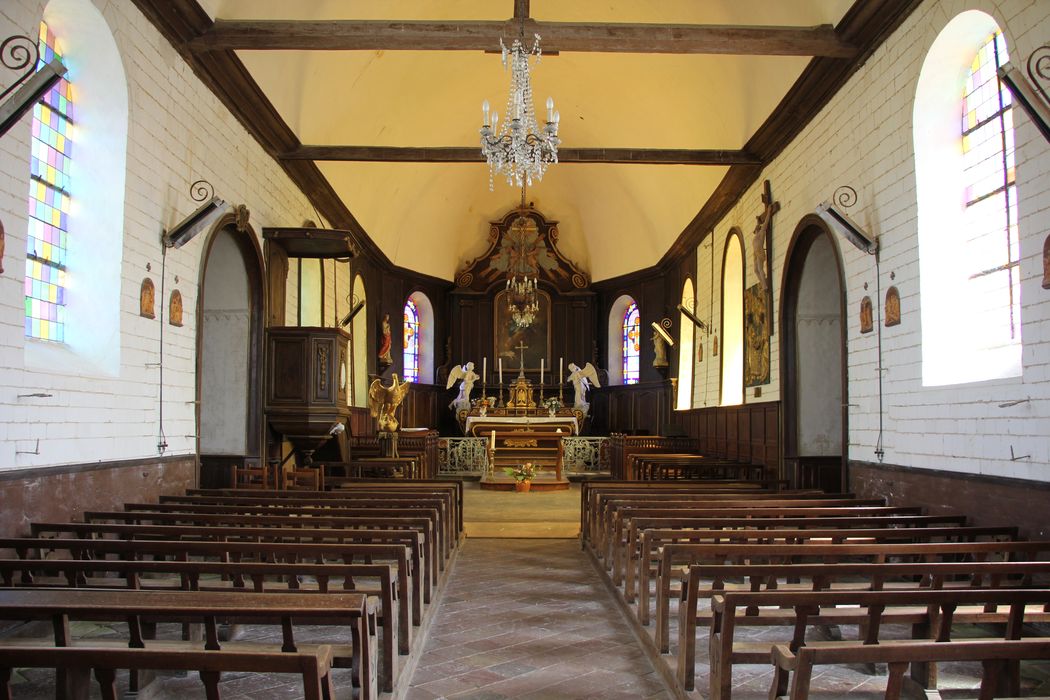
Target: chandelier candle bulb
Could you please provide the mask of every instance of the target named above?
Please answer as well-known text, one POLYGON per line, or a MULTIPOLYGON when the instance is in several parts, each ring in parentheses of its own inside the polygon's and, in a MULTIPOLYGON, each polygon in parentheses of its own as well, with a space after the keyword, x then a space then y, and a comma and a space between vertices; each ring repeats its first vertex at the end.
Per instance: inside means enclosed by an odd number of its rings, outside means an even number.
POLYGON ((553 122, 554 120, 554 102, 552 97, 548 97, 546 102, 547 112, 547 119, 548 123, 553 122))
POLYGON ((490 105, 487 99, 484 100, 482 105, 483 117, 483 123, 486 127, 490 125, 490 105))

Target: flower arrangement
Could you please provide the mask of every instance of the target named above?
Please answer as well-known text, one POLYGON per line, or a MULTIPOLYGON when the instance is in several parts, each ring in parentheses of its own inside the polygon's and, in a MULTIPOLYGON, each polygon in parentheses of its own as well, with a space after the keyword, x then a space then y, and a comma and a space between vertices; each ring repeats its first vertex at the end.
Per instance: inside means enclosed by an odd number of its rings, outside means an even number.
POLYGON ((556 397, 551 397, 544 401, 543 404, 549 411, 555 411, 559 410, 562 406, 561 401, 556 397))
POLYGON ((515 468, 507 468, 504 470, 507 475, 513 477, 518 482, 529 482, 534 478, 536 471, 535 465, 529 461, 515 468))

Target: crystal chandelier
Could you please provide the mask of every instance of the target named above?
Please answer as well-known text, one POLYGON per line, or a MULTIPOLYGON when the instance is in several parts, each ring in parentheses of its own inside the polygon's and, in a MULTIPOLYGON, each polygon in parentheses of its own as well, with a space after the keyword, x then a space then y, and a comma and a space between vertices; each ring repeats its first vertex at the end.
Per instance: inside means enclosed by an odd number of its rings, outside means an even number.
POLYGON ((515 275, 507 280, 507 310, 518 327, 525 328, 531 325, 535 320, 539 307, 537 291, 538 278, 519 277, 515 275))
POLYGON ((490 167, 489 189, 493 190, 493 175, 498 174, 505 176, 508 184, 519 186, 541 180, 548 166, 557 162, 557 148, 560 143, 557 133, 560 116, 554 109, 553 98, 547 97, 547 121, 542 132, 538 128, 534 111, 528 61, 531 53, 539 62, 541 55, 539 34, 534 34, 535 40, 531 51, 526 51, 521 37, 515 39, 509 50, 500 39, 503 65, 507 66, 509 56, 512 79, 505 114, 507 118, 499 125, 499 114, 490 111, 488 99, 483 102, 483 125, 481 129, 481 149, 490 167))

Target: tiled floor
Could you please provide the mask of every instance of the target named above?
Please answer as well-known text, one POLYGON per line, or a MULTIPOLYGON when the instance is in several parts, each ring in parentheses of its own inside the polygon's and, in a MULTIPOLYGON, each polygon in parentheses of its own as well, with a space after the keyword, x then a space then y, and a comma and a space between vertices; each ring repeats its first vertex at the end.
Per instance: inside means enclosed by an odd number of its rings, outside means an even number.
POLYGON ((429 700, 446 697, 473 700, 603 698, 670 698, 663 685, 599 577, 579 547, 578 540, 494 539, 466 539, 436 614, 407 696, 408 700, 429 700))

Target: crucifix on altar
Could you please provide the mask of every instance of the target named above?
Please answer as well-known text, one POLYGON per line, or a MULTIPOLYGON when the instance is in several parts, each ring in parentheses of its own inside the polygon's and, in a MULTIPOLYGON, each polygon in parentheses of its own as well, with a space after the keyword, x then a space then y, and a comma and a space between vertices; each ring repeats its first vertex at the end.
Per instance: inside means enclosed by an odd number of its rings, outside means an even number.
POLYGON ((524 352, 529 346, 525 345, 523 340, 514 348, 520 351, 520 357, 519 372, 518 379, 525 379, 524 370, 524 352))

